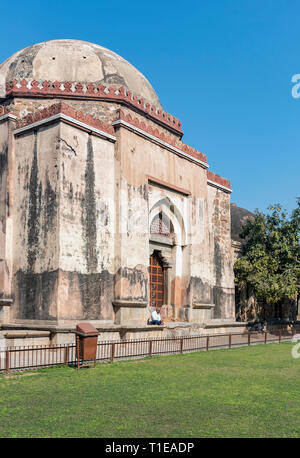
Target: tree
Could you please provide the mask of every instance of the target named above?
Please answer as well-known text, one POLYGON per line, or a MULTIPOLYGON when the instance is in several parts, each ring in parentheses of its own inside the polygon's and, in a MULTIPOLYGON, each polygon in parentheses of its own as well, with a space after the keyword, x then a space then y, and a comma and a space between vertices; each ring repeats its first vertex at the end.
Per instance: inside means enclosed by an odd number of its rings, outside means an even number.
POLYGON ((241 255, 236 261, 234 267, 236 285, 240 291, 244 288, 251 287, 257 299, 267 306, 279 304, 288 299, 295 299, 300 292, 300 198, 298 198, 297 206, 289 217, 280 204, 268 206, 269 213, 265 214, 256 210, 253 217, 249 218, 242 230, 240 237, 245 240, 241 255))

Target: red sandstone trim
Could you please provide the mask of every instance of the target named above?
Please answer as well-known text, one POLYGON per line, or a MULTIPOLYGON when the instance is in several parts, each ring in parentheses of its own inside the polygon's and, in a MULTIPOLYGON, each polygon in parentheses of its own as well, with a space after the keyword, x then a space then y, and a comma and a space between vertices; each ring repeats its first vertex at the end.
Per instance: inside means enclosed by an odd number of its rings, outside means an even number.
POLYGON ((190 191, 183 188, 178 187, 162 180, 161 180, 149 175, 146 175, 146 179, 147 178, 149 182, 152 182, 162 186, 170 189, 176 192, 180 193, 184 195, 191 195, 191 193, 190 191))
POLYGON ((141 98, 122 87, 109 86, 90 84, 87 85, 73 82, 54 82, 44 81, 41 83, 35 80, 29 81, 24 79, 21 81, 14 80, 6 84, 6 97, 12 96, 55 97, 76 98, 93 99, 109 101, 113 101, 126 104, 137 109, 156 121, 171 129, 181 136, 184 134, 181 128, 181 122, 176 118, 168 113, 153 106, 146 102, 141 98))
POLYGON ((38 111, 32 114, 28 114, 25 118, 17 121, 17 128, 21 128, 39 121, 50 117, 60 113, 67 115, 76 120, 103 131, 112 135, 114 135, 114 130, 112 126, 88 114, 84 115, 81 111, 77 111, 68 105, 64 103, 60 102, 61 103, 54 104, 40 111, 38 111))
POLYGON ((207 179, 215 183, 225 187, 229 189, 231 189, 231 185, 230 181, 210 171, 207 171, 207 179))
POLYGON ((137 118, 133 118, 130 113, 126 114, 121 108, 118 113, 119 115, 119 119, 124 121, 148 133, 178 149, 195 158, 203 162, 207 163, 206 155, 202 153, 180 141, 168 135, 163 132, 158 131, 158 129, 151 126, 147 124, 143 121, 137 118))
POLYGON ((6 114, 6 107, 4 106, 0 106, 0 116, 2 116, 6 114))

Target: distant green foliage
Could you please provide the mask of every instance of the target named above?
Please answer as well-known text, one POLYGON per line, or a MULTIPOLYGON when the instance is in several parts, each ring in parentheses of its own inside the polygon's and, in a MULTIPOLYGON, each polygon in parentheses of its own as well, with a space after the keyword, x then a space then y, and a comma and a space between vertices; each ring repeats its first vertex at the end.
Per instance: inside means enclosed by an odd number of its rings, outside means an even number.
POLYGON ((300 199, 298 199, 298 205, 289 217, 286 211, 282 209, 280 204, 270 206, 268 209, 271 213, 265 214, 256 210, 254 217, 248 220, 242 231, 241 236, 246 241, 242 251, 242 255, 235 263, 234 267, 236 284, 240 289, 250 286, 253 290, 257 298, 261 300, 266 304, 276 304, 281 302, 285 299, 294 299, 300 288, 300 199))

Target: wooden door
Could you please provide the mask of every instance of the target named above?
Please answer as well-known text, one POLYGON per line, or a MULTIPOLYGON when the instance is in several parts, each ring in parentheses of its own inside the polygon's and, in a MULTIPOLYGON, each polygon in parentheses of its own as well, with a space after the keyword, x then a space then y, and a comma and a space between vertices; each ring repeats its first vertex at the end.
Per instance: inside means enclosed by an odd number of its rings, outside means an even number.
POLYGON ((153 307, 161 307, 164 303, 164 273, 163 269, 162 264, 157 254, 150 255, 150 305, 153 307))

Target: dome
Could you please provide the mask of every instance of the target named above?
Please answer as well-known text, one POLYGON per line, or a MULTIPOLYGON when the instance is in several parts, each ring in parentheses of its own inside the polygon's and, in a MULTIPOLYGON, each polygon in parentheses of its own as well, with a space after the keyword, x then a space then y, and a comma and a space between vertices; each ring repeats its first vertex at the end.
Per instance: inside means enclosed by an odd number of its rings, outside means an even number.
POLYGON ((243 224, 244 226, 247 222, 249 218, 254 217, 254 214, 248 210, 237 206, 235 203, 231 203, 230 209, 231 213, 231 237, 233 241, 244 243, 246 241, 242 239, 241 240, 240 234, 242 230, 243 224))
POLYGON ((161 108, 160 102, 152 86, 138 70, 127 61, 115 53, 98 45, 78 40, 63 39, 47 41, 33 45, 15 53, 0 66, 0 98, 5 96, 5 86, 7 82, 24 79, 41 81, 67 81, 122 86, 139 96, 156 107, 161 108))

